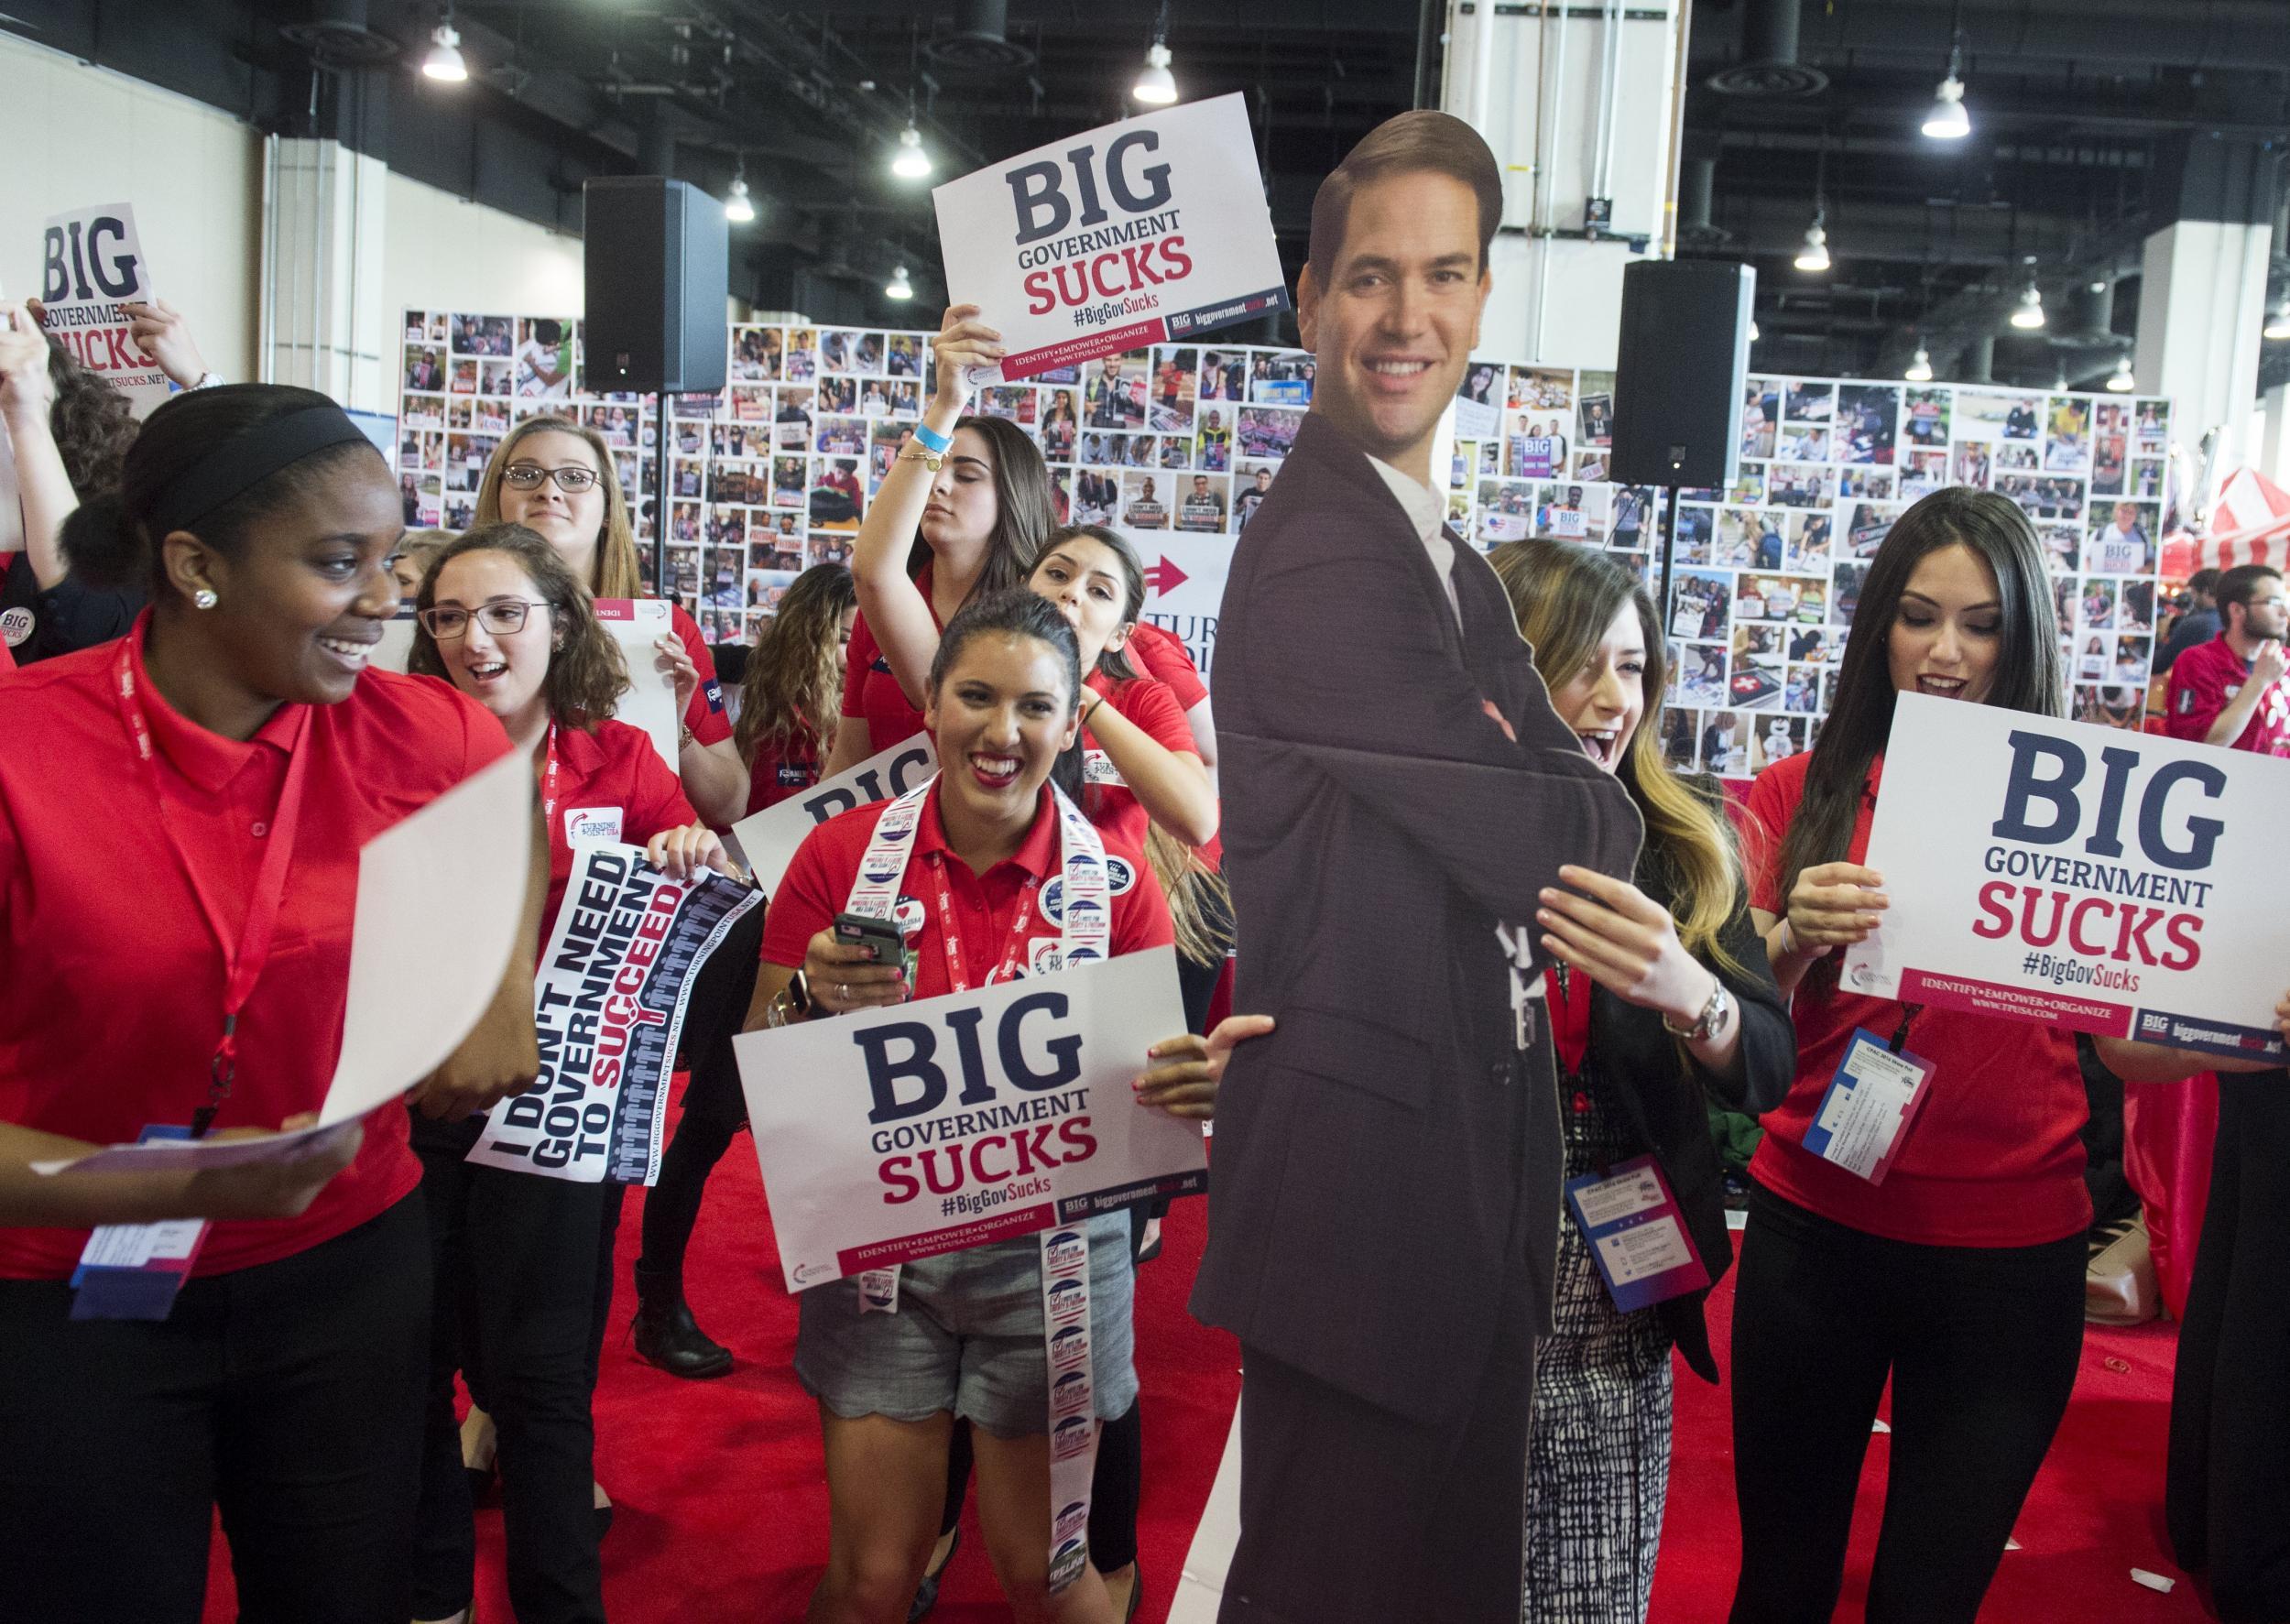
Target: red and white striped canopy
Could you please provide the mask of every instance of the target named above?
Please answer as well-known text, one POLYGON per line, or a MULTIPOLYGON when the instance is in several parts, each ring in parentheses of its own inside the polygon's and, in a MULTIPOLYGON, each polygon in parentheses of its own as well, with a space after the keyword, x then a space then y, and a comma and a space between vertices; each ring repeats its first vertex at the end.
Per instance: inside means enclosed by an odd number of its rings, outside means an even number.
POLYGON ((2290 494, 2250 468, 2241 468, 2227 476, 2206 532, 2199 536, 2182 531, 2165 538, 2161 573, 2166 581, 2182 582, 2200 568, 2225 569, 2252 561, 2282 566, 2290 562, 2290 494))

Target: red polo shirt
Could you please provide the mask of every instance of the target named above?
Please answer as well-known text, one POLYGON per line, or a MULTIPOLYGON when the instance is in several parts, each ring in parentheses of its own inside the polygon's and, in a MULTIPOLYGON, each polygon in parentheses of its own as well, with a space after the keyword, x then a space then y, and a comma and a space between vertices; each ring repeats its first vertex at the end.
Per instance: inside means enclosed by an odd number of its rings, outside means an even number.
POLYGON ((725 706, 712 653, 696 621, 677 603, 671 605, 671 624, 675 634, 683 644, 698 672, 699 681, 682 720, 699 745, 712 745, 731 736, 733 729, 725 706))
POLYGON ((560 726, 554 737, 558 773, 553 812, 550 819, 550 888, 537 948, 548 942, 571 871, 576 834, 587 843, 608 841, 641 846, 656 833, 700 822, 675 776, 660 758, 648 733, 630 725, 605 718, 591 732, 560 726))
MULTIPOLYGON (((869 730, 869 754, 878 753, 924 731, 924 712, 908 701, 862 612, 856 619, 846 651, 841 715, 866 721, 869 730)), ((931 598, 934 563, 927 563, 914 582, 939 630, 943 631, 931 598)))
MULTIPOLYGON (((1814 985, 1817 965, 1792 1004, 1799 1052, 1797 1077, 1783 1103, 1761 1119, 1766 1131, 1750 1166, 1752 1176, 1782 1197, 1852 1228, 1906 1242, 1962 1247, 2015 1247, 2052 1242, 2088 1227, 2092 1214, 2082 1178, 2085 1158, 2078 1137, 2088 1111, 2073 1035, 2061 1028, 1972 1013, 1926 1008, 1914 1018, 1904 1047, 1936 1064, 1929 1093, 1881 1186, 1803 1150, 1804 1137, 1858 1027, 1889 1041, 1901 1023, 1903 1005, 1814 985)), ((1781 843, 1804 797, 1810 752, 1775 762, 1753 780, 1748 798, 1747 826, 1762 836, 1744 841, 1752 907, 1778 915, 1785 912, 1779 860, 1781 843)), ((1845 860, 1864 863, 1881 770, 1881 758, 1870 771, 1845 860)))
MULTIPOLYGON (((2251 664, 2236 652, 2223 632, 2208 642, 2185 650, 2173 661, 2169 673, 2165 723, 2170 736, 2195 742, 2204 742, 2211 725, 2250 679, 2251 664)), ((2290 756, 2290 687, 2279 681, 2257 703, 2245 727, 2229 748, 2274 756, 2290 756)))
MULTIPOLYGON (((1048 787, 1041 791, 1034 822, 1017 854, 977 877, 948 848, 939 812, 940 785, 933 781, 915 831, 912 852, 897 909, 903 921, 921 920, 920 934, 906 932, 918 955, 913 997, 932 997, 952 991, 938 912, 937 888, 922 870, 924 865, 943 866, 966 974, 975 988, 1000 964, 1009 950, 1020 897, 1029 878, 1040 878, 1027 932, 1030 944, 1054 943, 1062 927, 1041 906, 1061 869, 1058 820, 1048 787)), ((889 801, 846 812, 814 829, 798 848, 767 916, 761 958, 768 963, 800 968, 810 943, 845 906, 865 850, 889 801)), ((1114 956, 1171 943, 1174 932, 1165 900, 1140 852, 1114 834, 1103 835, 1113 879, 1109 950, 1114 956)))
MULTIPOLYGON (((1183 709, 1167 685, 1148 676, 1117 683, 1100 670, 1092 672, 1084 685, 1167 749, 1196 754, 1198 748, 1183 709)), ((1086 727, 1083 735, 1085 783, 1082 809, 1100 832, 1142 851, 1151 819, 1086 727)))
POLYGON ((750 790, 745 815, 751 815, 818 783, 822 759, 817 731, 799 718, 794 728, 784 740, 759 736, 751 766, 750 790))
POLYGON ((1152 622, 1140 621, 1134 627, 1126 649, 1132 664, 1172 689, 1181 711, 1189 712, 1209 694, 1185 644, 1172 633, 1152 622))
MULTIPOLYGON (((52 659, 0 679, 11 741, 0 766, 0 1118, 99 1143, 133 1140, 147 1124, 184 1124, 206 1097, 209 1065, 220 1034, 225 959, 167 834, 116 701, 114 643, 52 659)), ((341 704, 284 707, 250 742, 224 739, 176 714, 145 677, 141 625, 127 637, 169 817, 237 942, 297 727, 311 753, 285 899, 269 959, 239 1019, 235 1083, 215 1126, 275 1128, 286 1116, 320 1107, 340 1049, 360 846, 509 749, 498 722, 443 681, 368 670, 341 704)), ((369 1115, 360 1155, 297 1219, 215 1224, 195 1272, 219 1274, 296 1254, 368 1220, 415 1189, 421 1172, 407 1147, 407 1111, 395 1100, 369 1115)), ((85 1229, 0 1229, 0 1278, 60 1278, 70 1274, 88 1237, 85 1229)))

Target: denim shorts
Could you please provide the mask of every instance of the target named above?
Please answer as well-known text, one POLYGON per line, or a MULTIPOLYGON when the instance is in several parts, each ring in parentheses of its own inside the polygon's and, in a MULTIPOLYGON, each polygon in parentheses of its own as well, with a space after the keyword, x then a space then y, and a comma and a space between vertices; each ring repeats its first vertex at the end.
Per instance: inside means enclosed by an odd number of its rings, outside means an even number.
MULTIPOLYGON (((949 1411, 1005 1437, 1047 1433, 1047 1368, 1038 1237, 1030 1234, 901 1266, 896 1313, 861 1313, 856 1278, 802 1291, 794 1368, 806 1390, 845 1420, 875 1413, 911 1422, 949 1411)), ((1118 1419, 1136 1400, 1129 1214, 1125 1211, 1089 1219, 1093 1403, 1099 1420, 1118 1419)))

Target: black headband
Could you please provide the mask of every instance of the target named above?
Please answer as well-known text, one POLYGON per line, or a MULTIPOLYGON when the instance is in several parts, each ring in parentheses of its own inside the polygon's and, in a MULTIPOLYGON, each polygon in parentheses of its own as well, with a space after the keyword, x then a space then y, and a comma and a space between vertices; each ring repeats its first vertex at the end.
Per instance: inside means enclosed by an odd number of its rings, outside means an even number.
POLYGON ((284 468, 332 445, 353 441, 373 443, 341 407, 329 403, 295 411, 255 424, 234 435, 161 490, 152 503, 150 529, 155 539, 186 529, 284 468))

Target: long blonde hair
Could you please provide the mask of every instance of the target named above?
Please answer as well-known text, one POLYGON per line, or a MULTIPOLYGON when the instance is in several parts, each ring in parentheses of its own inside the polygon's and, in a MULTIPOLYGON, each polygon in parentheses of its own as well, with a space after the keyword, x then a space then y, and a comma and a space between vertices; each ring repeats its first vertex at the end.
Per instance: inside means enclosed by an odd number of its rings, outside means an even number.
POLYGON ((1644 640, 1643 713, 1616 772, 1644 817, 1648 847, 1665 862, 1675 879, 1670 906, 1682 942, 1688 951, 1736 972, 1742 968, 1721 945, 1720 932, 1741 904, 1742 867, 1730 825, 1716 801, 1669 768, 1663 753, 1665 640, 1651 598, 1629 568, 1580 544, 1537 539, 1502 543, 1488 552, 1547 690, 1556 693, 1594 658, 1616 616, 1626 605, 1634 607, 1644 640))
POLYGON ((518 423, 498 443, 485 470, 476 499, 475 526, 482 527, 501 523, 500 493, 503 474, 524 439, 540 432, 560 432, 581 438, 595 454, 600 484, 605 497, 605 517, 599 534, 592 577, 586 583, 593 596, 601 599, 632 599, 644 595, 639 560, 632 522, 610 445, 596 429, 562 417, 540 415, 518 423))

